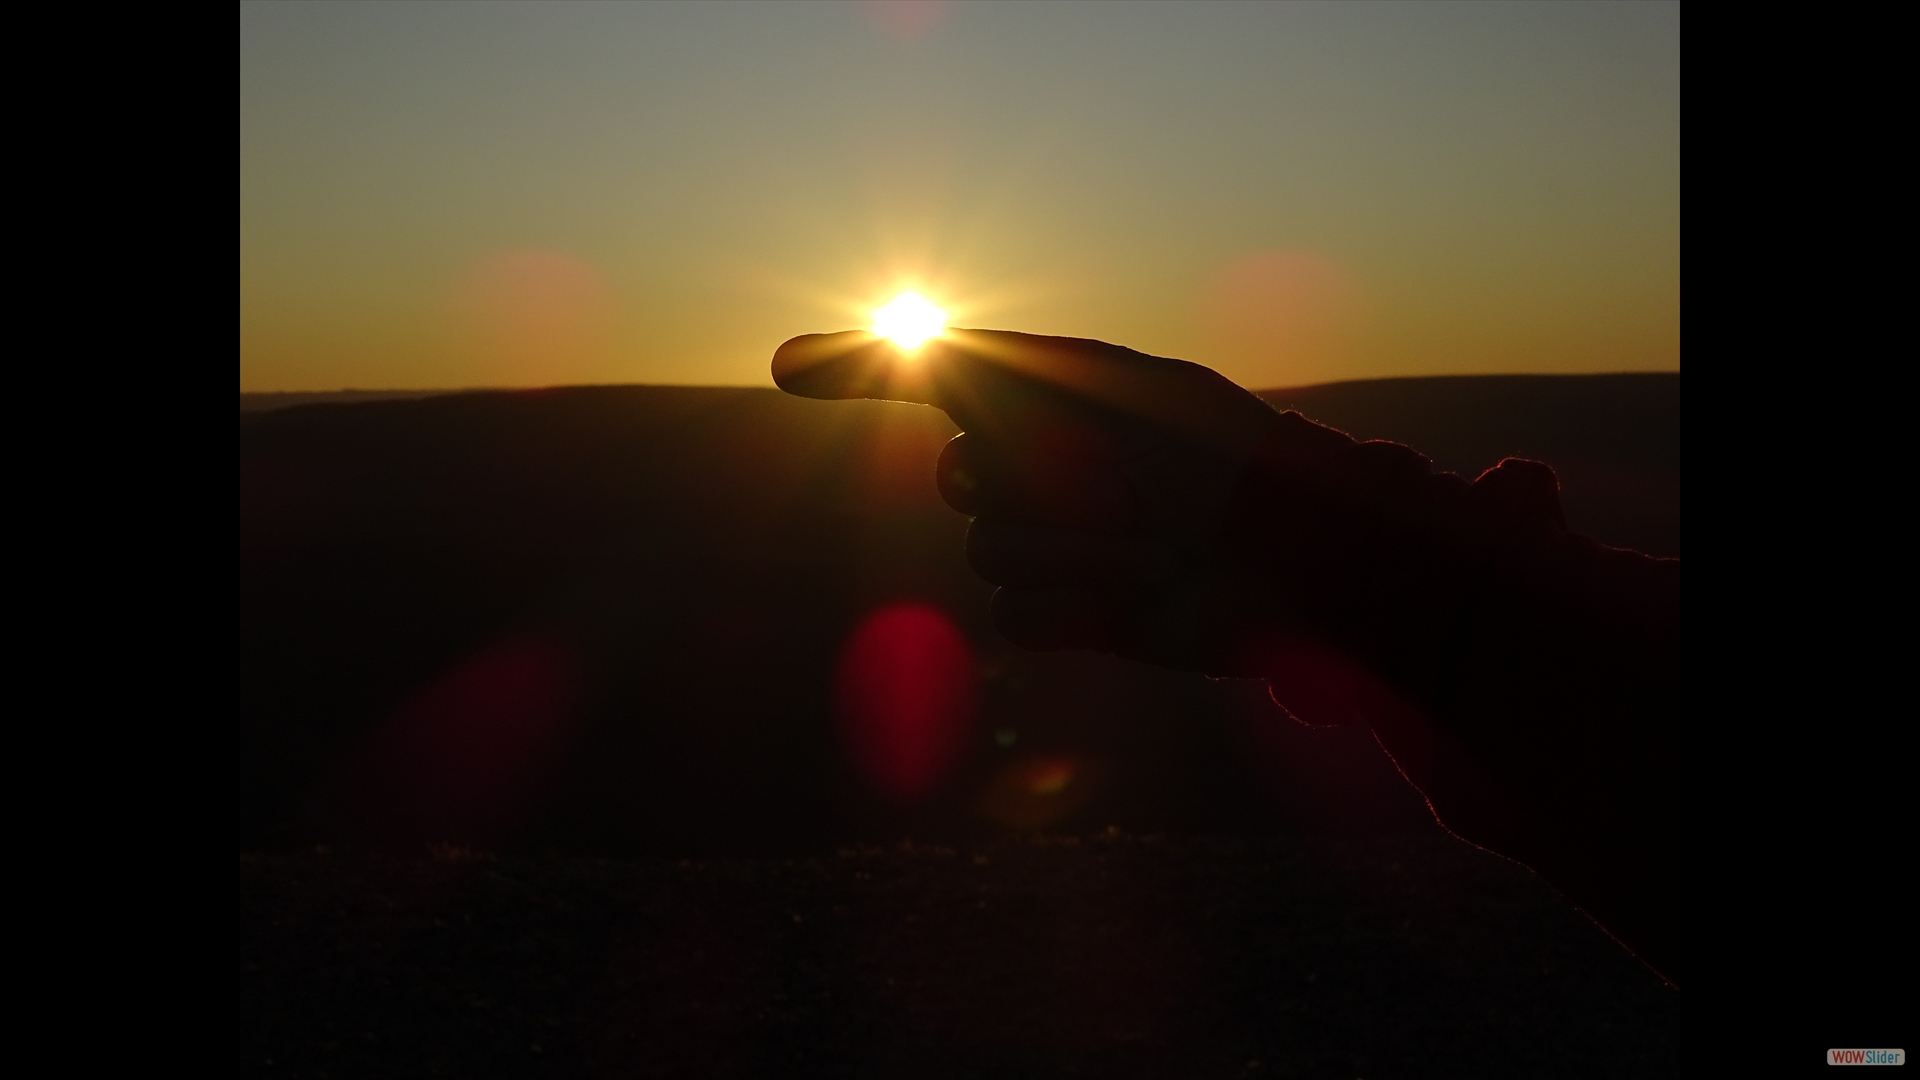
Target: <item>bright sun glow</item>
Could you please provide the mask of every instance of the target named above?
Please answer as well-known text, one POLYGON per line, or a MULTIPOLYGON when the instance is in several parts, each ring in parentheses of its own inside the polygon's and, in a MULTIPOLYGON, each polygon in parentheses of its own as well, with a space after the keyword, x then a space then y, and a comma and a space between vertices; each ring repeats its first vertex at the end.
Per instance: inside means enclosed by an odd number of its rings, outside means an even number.
POLYGON ((915 292, 904 292, 874 313, 873 333, 890 338, 903 349, 910 350, 916 348, 926 340, 939 334, 945 327, 946 313, 915 292))

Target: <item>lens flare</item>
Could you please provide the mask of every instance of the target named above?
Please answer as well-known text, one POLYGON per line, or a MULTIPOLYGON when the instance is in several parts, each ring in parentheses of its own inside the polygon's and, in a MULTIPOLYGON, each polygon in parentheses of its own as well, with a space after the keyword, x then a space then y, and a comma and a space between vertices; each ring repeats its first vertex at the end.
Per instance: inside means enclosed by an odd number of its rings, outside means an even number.
POLYGON ((917 293, 909 291, 902 293, 874 313, 873 333, 892 339, 903 350, 914 350, 925 341, 940 334, 944 328, 947 314, 917 293))
POLYGON ((1026 773, 1024 785, 1031 794, 1041 796, 1057 795, 1068 787, 1074 778, 1075 766, 1071 760, 1057 759, 1036 761, 1026 773))
POLYGON ((861 621, 843 648, 836 674, 835 698, 843 736, 857 766, 879 792, 900 803, 912 803, 934 792, 958 761, 975 715, 978 666, 962 634, 942 611, 922 603, 903 603, 882 608, 861 621))

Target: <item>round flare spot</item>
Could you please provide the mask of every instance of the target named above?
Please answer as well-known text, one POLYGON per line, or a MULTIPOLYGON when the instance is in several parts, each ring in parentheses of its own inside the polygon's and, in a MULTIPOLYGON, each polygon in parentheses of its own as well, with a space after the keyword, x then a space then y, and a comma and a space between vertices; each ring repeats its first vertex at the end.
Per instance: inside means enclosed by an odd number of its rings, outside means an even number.
POLYGON ((869 615, 855 629, 842 651, 836 675, 835 697, 842 736, 856 766, 874 788, 896 802, 914 802, 930 794, 948 774, 963 747, 976 710, 976 662, 962 635, 944 613, 926 604, 910 603, 887 606, 869 615))

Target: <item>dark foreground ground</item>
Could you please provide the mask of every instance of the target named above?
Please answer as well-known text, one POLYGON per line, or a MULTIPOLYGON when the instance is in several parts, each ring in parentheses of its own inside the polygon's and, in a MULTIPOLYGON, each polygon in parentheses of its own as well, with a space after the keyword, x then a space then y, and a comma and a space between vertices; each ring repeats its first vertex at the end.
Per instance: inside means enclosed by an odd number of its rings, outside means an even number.
POLYGON ((1527 871, 1438 834, 1330 849, 1279 838, 1231 841, 1114 833, 1078 837, 1009 837, 971 850, 911 845, 851 848, 813 860, 681 861, 497 858, 451 850, 415 860, 312 851, 241 857, 241 1072, 258 1075, 353 1076, 1365 1077, 1677 1075, 1680 998, 1527 871))

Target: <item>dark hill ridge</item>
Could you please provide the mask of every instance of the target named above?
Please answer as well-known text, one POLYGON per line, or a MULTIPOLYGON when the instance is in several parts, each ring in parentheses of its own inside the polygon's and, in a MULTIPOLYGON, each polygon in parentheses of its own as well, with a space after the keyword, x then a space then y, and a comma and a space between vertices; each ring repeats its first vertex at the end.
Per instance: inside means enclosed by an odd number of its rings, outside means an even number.
MULTIPOLYGON (((1388 439, 1411 445, 1434 460, 1436 467, 1471 477, 1505 457, 1517 456, 1550 462, 1561 475, 1570 521, 1581 531, 1612 543, 1662 555, 1679 555, 1680 381, 1679 373, 1624 373, 1568 376, 1525 375, 1412 377, 1348 381, 1257 392, 1279 409, 1294 409, 1362 439, 1388 439)), ((240 411, 245 418, 300 405, 419 399, 490 391, 345 391, 240 394, 240 411)), ((672 395, 683 388, 655 387, 653 391, 672 395)))
POLYGON ((470 390, 378 390, 374 391, 349 389, 336 391, 306 392, 305 391, 240 393, 240 412, 244 416, 312 404, 350 404, 376 401, 399 400, 415 400, 461 393, 486 392, 470 390))
MULTIPOLYGON (((586 717, 559 772, 514 831, 595 848, 753 846, 784 829, 831 840, 868 812, 882 831, 904 824, 867 803, 841 767, 825 710, 832 655, 861 613, 892 599, 928 600, 951 614, 984 660, 986 704, 971 784, 1022 754, 1066 754, 1105 763, 1107 795, 1079 807, 1088 822, 1145 828, 1268 823, 1272 799, 1219 779, 1242 774, 1244 718, 1173 725, 1167 715, 1236 716, 1249 708, 1218 685, 1086 655, 1035 657, 1002 647, 984 624, 986 587, 968 572, 960 550, 965 522, 937 500, 930 464, 953 427, 937 410, 879 402, 811 402, 756 388, 598 387, 311 405, 252 415, 242 427, 243 837, 298 836, 383 828, 315 788, 330 766, 409 694, 480 650, 532 634, 562 641, 581 673, 586 717), (789 801, 801 808, 766 820, 757 812, 789 801), (1012 752, 991 737, 1013 732, 1012 752), (754 791, 753 813, 734 798, 754 791)), ((1604 541, 1678 553, 1678 376, 1642 375, 1381 380, 1269 392, 1266 397, 1364 437, 1399 437, 1467 476, 1512 453, 1541 458, 1562 471, 1570 525, 1604 541)), ((964 783, 934 818, 966 820, 964 783)), ((1296 736, 1256 715, 1259 738, 1296 736)))
MULTIPOLYGON (((810 402, 752 388, 598 387, 306 404, 242 414, 241 783, 242 982, 244 1069, 323 1074, 953 1075, 1416 1075, 1435 1071, 1623 1076, 1672 1072, 1678 1017, 1674 997, 1524 870, 1446 837, 1363 731, 1302 729, 1272 707, 1259 686, 1176 675, 1085 653, 1026 655, 999 644, 984 622, 988 590, 963 564, 964 521, 937 500, 931 463, 954 428, 937 410, 877 402, 810 402), (850 766, 831 717, 831 670, 839 648, 865 612, 904 598, 947 611, 979 659, 980 714, 952 776, 925 804, 904 810, 873 795, 850 766), (546 742, 510 744, 513 774, 493 815, 433 817, 376 766, 410 760, 393 735, 428 702, 470 707, 486 731, 504 702, 549 725, 546 742), (1070 765, 1065 786, 1021 786, 1033 762, 1070 765), (495 850, 499 857, 420 856, 437 839, 495 850)), ((1398 437, 1467 475, 1515 452, 1560 469, 1572 524, 1604 540, 1678 552, 1677 375, 1340 383, 1265 395, 1363 437, 1398 437)))
MULTIPOLYGON (((1307 778, 1251 780, 1243 740, 1282 740, 1288 762, 1308 753, 1298 734, 1240 688, 1081 654, 1034 656, 1004 647, 984 624, 988 589, 963 564, 964 521, 938 501, 930 464, 954 428, 937 410, 880 402, 812 402, 757 388, 589 387, 304 406, 253 415, 242 427, 242 836, 379 836, 393 827, 348 779, 316 788, 406 698, 489 649, 558 650, 571 679, 569 735, 537 797, 494 833, 595 850, 745 850, 833 840, 868 829, 959 828, 999 771, 1034 755, 1074 757, 1103 794, 1079 793, 1073 819, 1138 828, 1268 829, 1279 810, 1260 785, 1280 782, 1282 803, 1303 798, 1307 778), (844 766, 827 711, 833 657, 859 617, 901 598, 929 602, 949 613, 982 659, 984 712, 948 800, 905 817, 870 800, 844 766)), ((1267 394, 1363 437, 1404 436, 1444 465, 1471 476, 1509 452, 1539 456, 1563 471, 1570 524, 1604 541, 1678 552, 1677 376, 1434 378, 1330 385, 1267 394)), ((1339 784, 1348 814, 1405 818, 1406 801, 1369 740, 1314 732, 1312 745, 1342 746, 1372 781, 1339 784)), ((1281 815, 1321 814, 1301 804, 1281 815)))

